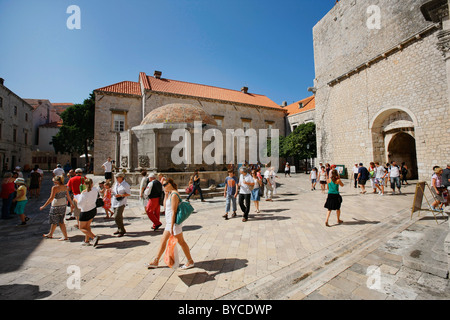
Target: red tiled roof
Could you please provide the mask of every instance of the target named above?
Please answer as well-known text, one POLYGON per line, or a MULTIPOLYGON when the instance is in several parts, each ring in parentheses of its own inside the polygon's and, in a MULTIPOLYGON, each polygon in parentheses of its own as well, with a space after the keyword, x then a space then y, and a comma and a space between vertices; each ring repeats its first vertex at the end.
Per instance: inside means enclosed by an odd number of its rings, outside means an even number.
POLYGON ((62 121, 54 122, 50 123, 41 125, 40 127, 49 128, 59 128, 63 125, 63 121, 61 120, 62 121))
POLYGON ((313 110, 315 109, 315 96, 312 96, 294 103, 284 108, 288 111, 288 116, 290 116, 301 113, 313 110), (300 108, 300 104, 303 104, 303 108, 300 108))
POLYGON ((225 101, 271 108, 283 110, 283 108, 267 97, 263 95, 250 93, 245 93, 240 91, 198 84, 167 79, 162 78, 158 79, 154 77, 148 76, 142 71, 139 75, 139 83, 135 82, 125 81, 98 89, 94 90, 97 91, 128 94, 135 95, 141 95, 141 82, 145 90, 150 90, 155 92, 168 93, 201 98, 225 101))
POLYGON ((271 108, 282 109, 279 105, 264 95, 249 93, 205 85, 166 79, 162 78, 158 79, 150 76, 146 76, 151 91, 176 94, 211 99, 246 104, 271 108))
POLYGON ((94 91, 99 91, 115 93, 119 93, 133 95, 137 95, 141 96, 141 91, 140 84, 137 82, 125 81, 118 83, 112 85, 97 89, 94 91))

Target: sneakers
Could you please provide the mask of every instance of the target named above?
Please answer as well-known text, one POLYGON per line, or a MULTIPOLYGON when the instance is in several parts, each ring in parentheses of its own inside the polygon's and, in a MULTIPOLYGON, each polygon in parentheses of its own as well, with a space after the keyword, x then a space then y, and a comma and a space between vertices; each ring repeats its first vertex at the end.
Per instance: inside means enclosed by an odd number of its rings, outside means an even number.
POLYGON ((100 238, 99 236, 96 236, 93 241, 93 247, 96 247, 100 238))

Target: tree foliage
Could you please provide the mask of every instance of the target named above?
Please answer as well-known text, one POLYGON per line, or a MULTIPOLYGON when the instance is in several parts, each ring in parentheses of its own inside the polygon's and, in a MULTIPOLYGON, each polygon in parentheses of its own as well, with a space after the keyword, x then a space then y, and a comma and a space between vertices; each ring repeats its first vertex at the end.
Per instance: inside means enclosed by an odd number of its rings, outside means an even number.
POLYGON ((315 158, 317 155, 316 130, 316 127, 314 123, 308 123, 299 126, 288 136, 280 140, 280 157, 285 158, 293 157, 297 159, 306 159, 315 158))
POLYGON ((95 97, 94 93, 91 93, 89 98, 85 100, 83 104, 74 105, 66 109, 61 115, 63 122, 63 124, 58 133, 52 140, 55 152, 68 153, 74 153, 85 154, 87 160, 88 158, 88 147, 93 147, 94 139, 95 111, 95 97))

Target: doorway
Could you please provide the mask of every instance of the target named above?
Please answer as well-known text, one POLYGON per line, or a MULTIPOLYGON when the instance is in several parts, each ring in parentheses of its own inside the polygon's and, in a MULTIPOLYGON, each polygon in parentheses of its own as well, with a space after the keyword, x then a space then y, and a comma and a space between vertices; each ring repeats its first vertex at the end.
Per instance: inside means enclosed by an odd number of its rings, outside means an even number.
POLYGON ((415 138, 411 135, 407 133, 403 132, 399 132, 392 138, 389 144, 388 149, 388 154, 389 162, 396 161, 399 166, 403 163, 405 163, 408 169, 408 174, 407 179, 413 180, 418 178, 418 167, 417 163, 416 142, 415 138))

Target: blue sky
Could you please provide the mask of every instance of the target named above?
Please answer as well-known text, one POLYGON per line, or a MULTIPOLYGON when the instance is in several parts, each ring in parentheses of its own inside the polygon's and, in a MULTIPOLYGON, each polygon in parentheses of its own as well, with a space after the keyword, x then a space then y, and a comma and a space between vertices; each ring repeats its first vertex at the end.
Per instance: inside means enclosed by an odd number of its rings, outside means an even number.
POLYGON ((155 70, 162 71, 165 78, 209 85, 238 90, 243 86, 248 86, 250 92, 264 94, 277 103, 298 101, 310 95, 306 88, 313 86, 314 72, 314 57, 312 35, 312 27, 334 6, 335 0, 158 0, 38 0, 0 0, 0 77, 5 79, 5 86, 23 98, 48 99, 53 102, 66 102, 81 103, 95 89, 122 81, 138 81, 139 71, 152 75, 155 70), (68 30, 66 22, 71 15, 65 12, 70 5, 78 5, 81 11, 81 30, 68 30))

